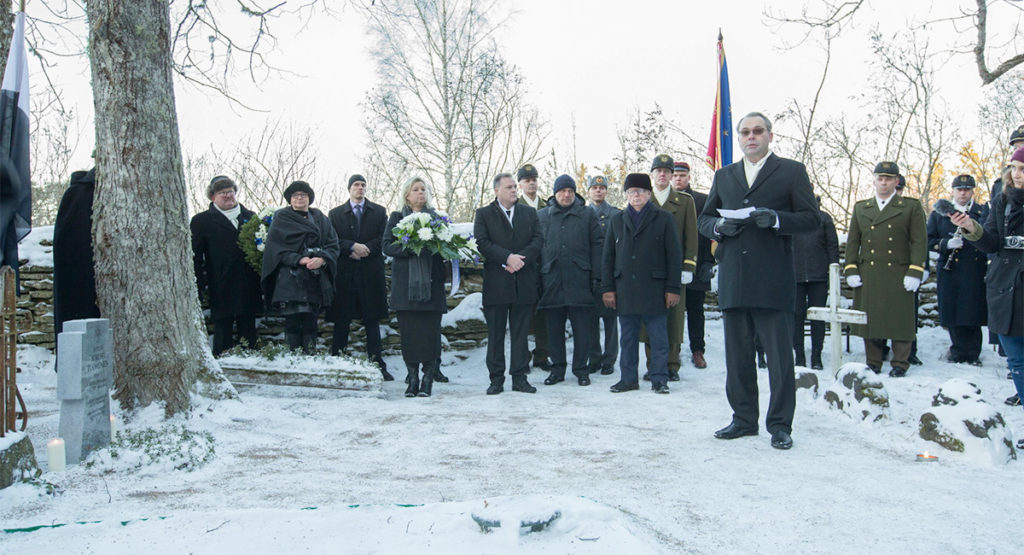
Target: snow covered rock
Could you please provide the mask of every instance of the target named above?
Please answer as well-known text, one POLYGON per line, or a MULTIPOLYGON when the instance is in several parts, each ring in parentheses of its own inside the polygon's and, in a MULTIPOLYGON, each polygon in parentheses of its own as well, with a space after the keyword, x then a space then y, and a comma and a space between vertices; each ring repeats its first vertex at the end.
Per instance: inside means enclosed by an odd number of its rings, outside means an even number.
POLYGON ((9 432, 0 440, 0 490, 33 475, 37 469, 37 465, 32 444, 27 434, 23 432, 9 432))
POLYGON ((795 383, 797 389, 805 389, 809 391, 813 397, 817 397, 819 386, 819 380, 816 373, 809 371, 801 371, 796 374, 795 383))
POLYGON ((380 392, 382 388, 382 375, 376 365, 368 361, 338 356, 307 356, 295 354, 289 354, 267 358, 255 353, 221 357, 218 362, 228 379, 235 384, 254 384, 309 387, 346 390, 365 392, 380 392))
POLYGON ((824 398, 829 405, 849 415, 853 418, 875 422, 889 417, 889 395, 883 383, 866 365, 859 363, 847 363, 841 367, 836 374, 836 381, 825 390, 824 398))
POLYGON ((993 464, 1003 464, 1016 458, 1012 437, 1001 414, 981 398, 981 390, 973 384, 960 379, 952 379, 944 382, 933 399, 933 409, 920 416, 919 434, 921 438, 934 442, 951 451, 964 453, 975 459, 993 464))

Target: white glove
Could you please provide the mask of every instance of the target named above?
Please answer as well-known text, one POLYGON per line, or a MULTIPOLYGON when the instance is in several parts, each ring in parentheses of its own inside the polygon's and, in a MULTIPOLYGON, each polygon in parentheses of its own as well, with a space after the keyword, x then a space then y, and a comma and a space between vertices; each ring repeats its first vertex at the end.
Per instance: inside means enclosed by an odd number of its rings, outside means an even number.
POLYGON ((862 286, 862 278, 858 275, 849 275, 846 279, 848 285, 852 288, 858 288, 862 286))
POLYGON ((948 239, 947 244, 947 248, 950 250, 960 248, 963 246, 963 241, 962 237, 955 236, 948 239))
POLYGON ((926 268, 923 272, 923 275, 921 279, 921 282, 927 282, 929 278, 930 274, 930 273, 926 268))
POLYGON ((681 284, 685 285, 690 284, 693 280, 693 272, 687 271, 683 271, 681 275, 681 284))
POLYGON ((921 280, 920 278, 905 276, 903 282, 905 290, 909 292, 915 292, 918 288, 920 286, 921 280))

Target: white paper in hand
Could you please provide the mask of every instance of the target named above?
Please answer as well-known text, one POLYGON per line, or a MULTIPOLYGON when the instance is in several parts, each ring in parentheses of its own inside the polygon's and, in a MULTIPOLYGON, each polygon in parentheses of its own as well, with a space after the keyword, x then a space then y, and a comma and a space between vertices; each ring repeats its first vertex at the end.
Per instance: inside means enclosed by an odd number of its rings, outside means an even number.
POLYGON ((736 209, 718 209, 719 215, 725 218, 740 219, 748 218, 755 209, 754 207, 746 207, 748 208, 736 209))

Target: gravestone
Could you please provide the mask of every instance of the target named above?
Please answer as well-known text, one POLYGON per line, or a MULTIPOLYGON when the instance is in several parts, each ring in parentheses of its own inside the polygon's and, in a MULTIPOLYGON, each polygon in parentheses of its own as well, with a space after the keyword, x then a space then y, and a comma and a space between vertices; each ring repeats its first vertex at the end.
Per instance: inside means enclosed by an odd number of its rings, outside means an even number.
POLYGON ((82 460, 92 451, 109 445, 111 433, 109 391, 112 385, 113 359, 112 333, 107 319, 84 319, 65 322, 59 337, 59 347, 57 359, 58 382, 57 395, 61 403, 59 426, 59 433, 65 442, 67 464, 75 464, 82 460))
POLYGON ((834 374, 838 372, 842 364, 842 331, 841 327, 843 323, 858 324, 867 324, 867 312, 839 308, 839 301, 841 293, 840 268, 838 264, 832 263, 829 267, 829 307, 811 307, 807 309, 807 319, 829 322, 832 345, 831 369, 834 374))

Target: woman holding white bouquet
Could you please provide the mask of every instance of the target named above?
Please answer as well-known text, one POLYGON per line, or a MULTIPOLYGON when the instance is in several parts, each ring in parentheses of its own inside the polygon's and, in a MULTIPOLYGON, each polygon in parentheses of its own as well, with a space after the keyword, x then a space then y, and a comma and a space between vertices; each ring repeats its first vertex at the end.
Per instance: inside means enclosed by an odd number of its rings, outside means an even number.
POLYGON ((401 211, 392 212, 386 226, 382 242, 384 254, 392 257, 391 306, 397 313, 403 358, 408 370, 406 397, 430 397, 441 353, 441 316, 447 309, 444 291, 445 274, 443 248, 453 237, 447 218, 438 214, 429 204, 425 181, 415 176, 406 182, 402 190, 404 205, 401 211))

